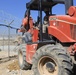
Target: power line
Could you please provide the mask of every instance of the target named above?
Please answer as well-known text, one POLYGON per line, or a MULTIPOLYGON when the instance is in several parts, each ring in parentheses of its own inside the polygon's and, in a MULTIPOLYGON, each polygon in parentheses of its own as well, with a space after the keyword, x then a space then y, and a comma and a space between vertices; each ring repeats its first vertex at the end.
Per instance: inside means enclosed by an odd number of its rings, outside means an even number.
POLYGON ((15 21, 10 25, 15 25, 15 27, 19 27, 19 26, 21 23, 21 19, 17 18, 17 17, 5 12, 2 10, 0 10, 0 23, 6 25, 7 25, 13 20, 15 21))
POLYGON ((11 27, 9 28, 14 29, 18 30, 19 28, 14 27, 3 24, 0 24, 0 26, 11 27))

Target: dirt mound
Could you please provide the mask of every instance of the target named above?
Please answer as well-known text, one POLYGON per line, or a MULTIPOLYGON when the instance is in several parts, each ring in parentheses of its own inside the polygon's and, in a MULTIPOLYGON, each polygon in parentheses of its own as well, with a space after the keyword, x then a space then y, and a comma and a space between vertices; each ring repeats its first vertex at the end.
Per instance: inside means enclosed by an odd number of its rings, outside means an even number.
POLYGON ((14 62, 10 64, 6 67, 11 71, 14 70, 19 70, 20 69, 18 64, 18 60, 14 60, 16 61, 12 61, 14 62))

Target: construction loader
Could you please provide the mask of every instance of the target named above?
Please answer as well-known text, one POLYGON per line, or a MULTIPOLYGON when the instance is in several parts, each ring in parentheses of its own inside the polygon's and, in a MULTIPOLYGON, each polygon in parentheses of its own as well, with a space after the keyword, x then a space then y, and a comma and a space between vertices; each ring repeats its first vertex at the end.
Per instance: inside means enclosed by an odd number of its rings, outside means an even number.
MULTIPOLYGON (((21 69, 26 69, 24 70, 32 69, 34 74, 35 75, 75 75, 76 57, 76 6, 73 6, 73 0, 31 0, 30 2, 26 3, 26 7, 27 9, 23 20, 22 23, 21 27, 19 31, 23 33, 23 43, 21 43, 18 53, 18 59, 19 65, 21 69), (53 7, 57 5, 58 4, 63 4, 65 7, 65 15, 57 15, 52 12, 53 7), (38 12, 37 21, 34 22, 34 21, 31 15, 31 11, 35 11, 38 12), (43 13, 45 13, 45 16, 43 16, 43 13)), ((60 9, 59 7, 61 13, 62 10, 60 6, 60 9)))

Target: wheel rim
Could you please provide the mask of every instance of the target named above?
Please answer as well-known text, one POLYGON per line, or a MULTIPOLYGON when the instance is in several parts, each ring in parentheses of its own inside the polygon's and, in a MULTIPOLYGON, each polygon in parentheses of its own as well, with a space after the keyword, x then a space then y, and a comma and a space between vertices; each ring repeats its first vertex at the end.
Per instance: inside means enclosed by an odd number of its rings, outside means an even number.
POLYGON ((38 68, 40 75, 58 75, 58 66, 56 61, 52 58, 48 56, 44 56, 39 60, 38 64, 38 68))
POLYGON ((23 64, 23 60, 22 51, 19 51, 19 62, 21 66, 23 64))

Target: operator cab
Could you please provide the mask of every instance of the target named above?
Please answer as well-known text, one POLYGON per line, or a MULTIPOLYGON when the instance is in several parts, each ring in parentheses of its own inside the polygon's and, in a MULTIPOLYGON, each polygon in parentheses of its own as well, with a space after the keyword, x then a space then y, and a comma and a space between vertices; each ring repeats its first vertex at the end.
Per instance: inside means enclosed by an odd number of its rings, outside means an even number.
MULTIPOLYGON (((48 22, 48 25, 49 25, 49 16, 52 16, 54 14, 52 13, 52 7, 58 4, 64 4, 65 5, 65 14, 67 14, 67 12, 70 6, 72 6, 73 5, 73 1, 72 0, 32 0, 26 4, 27 10, 28 11, 29 15, 28 15, 28 18, 30 17, 30 10, 35 10, 35 11, 38 11, 38 13, 39 15, 38 15, 38 19, 37 19, 38 24, 40 24, 39 30, 40 30, 40 41, 43 41, 43 38, 44 36, 43 37, 44 29, 45 28, 43 23, 44 23, 42 18, 42 13, 44 10, 45 14, 48 16, 44 18, 47 19, 48 22), (47 13, 46 12, 45 10, 48 10, 47 13), (47 14, 48 13, 48 15, 47 14)), ((49 33, 47 32, 47 34, 49 33)), ((30 23, 28 22, 28 23, 30 23)), ((29 28, 29 26, 28 27, 29 28)), ((29 21, 29 20, 28 21, 29 21)), ((29 24, 28 24, 29 25, 29 24)))

